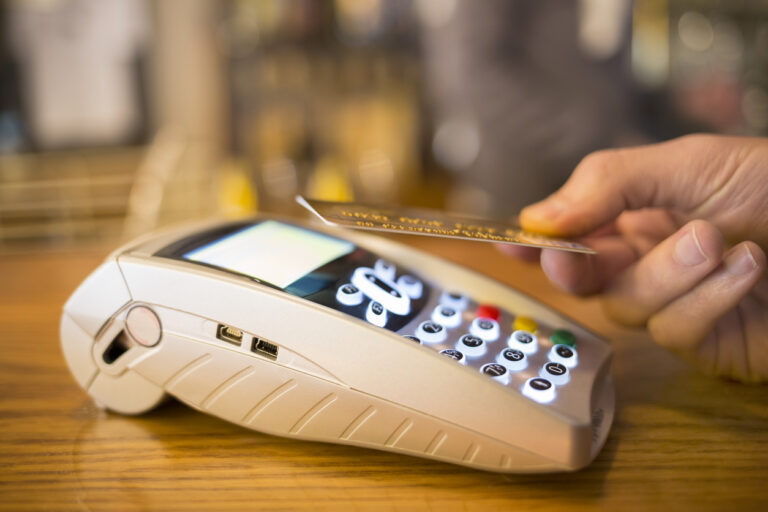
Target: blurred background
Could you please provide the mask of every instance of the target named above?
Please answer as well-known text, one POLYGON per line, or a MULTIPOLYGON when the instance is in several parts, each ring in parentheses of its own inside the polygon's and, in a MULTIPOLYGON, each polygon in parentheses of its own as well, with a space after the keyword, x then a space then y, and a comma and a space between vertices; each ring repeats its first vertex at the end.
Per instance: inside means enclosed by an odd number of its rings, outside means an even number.
POLYGON ((768 136, 768 0, 0 0, 0 252, 117 241, 174 222, 212 216, 268 212, 297 215, 294 194, 329 200, 354 200, 441 208, 464 213, 506 217, 557 188, 583 156, 597 149, 653 142, 696 131, 768 136))

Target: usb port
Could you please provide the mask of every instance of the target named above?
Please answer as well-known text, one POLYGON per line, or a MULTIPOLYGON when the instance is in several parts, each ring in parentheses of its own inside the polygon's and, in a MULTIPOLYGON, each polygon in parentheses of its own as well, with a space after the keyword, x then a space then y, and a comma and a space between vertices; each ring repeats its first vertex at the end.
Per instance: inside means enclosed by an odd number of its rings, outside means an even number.
POLYGON ((217 330, 216 337, 221 340, 235 345, 240 346, 243 338, 243 332, 240 330, 230 326, 219 324, 217 330))
POLYGON ((266 341, 262 339, 254 337, 251 346, 251 351, 258 354, 263 355, 272 359, 276 359, 278 354, 278 346, 272 343, 266 341))

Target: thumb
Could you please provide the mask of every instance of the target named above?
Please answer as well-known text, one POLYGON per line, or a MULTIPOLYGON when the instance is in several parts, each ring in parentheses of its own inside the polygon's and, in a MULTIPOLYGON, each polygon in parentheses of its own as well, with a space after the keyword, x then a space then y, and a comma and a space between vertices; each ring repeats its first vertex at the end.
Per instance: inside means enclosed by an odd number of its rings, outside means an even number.
POLYGON ((554 236, 577 236, 587 234, 617 218, 623 211, 652 207, 664 207, 682 211, 693 210, 714 192, 732 172, 737 164, 731 156, 733 146, 728 143, 728 138, 708 135, 693 135, 663 143, 627 149, 607 150, 590 154, 579 164, 570 178, 559 190, 546 199, 522 210, 519 221, 526 230, 554 236))

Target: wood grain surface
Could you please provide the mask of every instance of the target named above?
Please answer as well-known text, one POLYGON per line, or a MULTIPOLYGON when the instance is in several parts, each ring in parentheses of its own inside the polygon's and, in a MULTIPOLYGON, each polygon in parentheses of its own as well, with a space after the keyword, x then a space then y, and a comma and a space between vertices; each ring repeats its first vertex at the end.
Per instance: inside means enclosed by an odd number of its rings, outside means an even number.
POLYGON ((70 376, 60 351, 58 329, 61 307, 70 293, 107 253, 109 248, 0 256, 0 510, 432 510, 437 511, 556 510, 768 510, 768 401, 765 387, 750 387, 703 377, 651 342, 642 331, 621 330, 605 320, 596 301, 571 298, 552 289, 537 266, 507 259, 487 244, 404 236, 397 239, 461 263, 513 285, 550 304, 611 339, 615 348, 614 367, 618 409, 613 430, 602 452, 591 466, 577 473, 533 476, 499 475, 404 456, 350 447, 295 441, 252 432, 171 402, 144 416, 126 417, 98 410, 70 376))

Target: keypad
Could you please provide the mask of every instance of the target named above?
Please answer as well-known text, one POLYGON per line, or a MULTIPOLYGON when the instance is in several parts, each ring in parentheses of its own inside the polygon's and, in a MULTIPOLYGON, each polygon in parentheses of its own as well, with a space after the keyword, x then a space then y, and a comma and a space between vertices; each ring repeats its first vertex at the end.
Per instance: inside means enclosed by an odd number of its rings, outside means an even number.
POLYGON ((452 349, 445 349, 440 351, 440 353, 453 359, 461 364, 466 365, 466 358, 464 354, 460 350, 452 349))
POLYGON ((469 300, 467 296, 454 292, 445 291, 447 292, 443 292, 440 298, 440 304, 450 307, 459 311, 463 311, 467 308, 469 300))
POLYGON ((384 327, 387 322, 387 312, 381 303, 374 301, 370 301, 367 308, 365 316, 367 321, 372 324, 380 327, 384 327))
POLYGON ((550 361, 559 363, 569 368, 574 368, 578 362, 578 356, 575 348, 572 348, 566 345, 557 344, 550 349, 548 356, 550 361))
POLYGON ((575 335, 564 329, 553 330, 524 315, 517 316, 494 305, 486 303, 476 304, 468 296, 457 293, 442 292, 437 299, 437 304, 422 314, 422 320, 413 331, 413 335, 421 339, 424 344, 464 365, 475 368, 478 372, 506 386, 516 389, 528 398, 538 403, 546 404, 556 400, 562 390, 566 390, 572 384, 578 361, 575 335))
POLYGON ((461 337, 457 343, 457 349, 471 357, 476 357, 484 355, 487 349, 485 341, 480 337, 470 334, 466 334, 461 337))
POLYGON ((481 366, 480 372, 504 384, 509 384, 510 379, 508 370, 505 366, 497 363, 491 363, 481 366))
POLYGON ((358 288, 350 283, 341 285, 337 290, 336 295, 337 301, 346 306, 356 306, 362 303, 363 299, 363 294, 358 288))
POLYGON ((492 319, 486 318, 475 318, 470 325, 470 333, 483 339, 488 342, 492 342, 499 338, 500 332, 500 328, 498 322, 492 319))
POLYGON ((389 280, 378 275, 373 269, 365 267, 359 267, 352 273, 351 283, 372 301, 379 302, 386 310, 398 315, 407 315, 410 311, 410 298, 399 290, 397 286, 389 280))
POLYGON ((484 318, 491 319, 495 321, 498 321, 500 317, 500 311, 497 307, 487 304, 480 304, 477 309, 476 316, 479 318, 484 318))
POLYGON ((548 380, 544 378, 539 377, 535 378, 532 378, 526 381, 522 390, 523 395, 524 395, 539 403, 548 403, 555 399, 555 386, 548 380))
POLYGON ((528 364, 525 353, 516 349, 508 348, 500 352, 496 358, 497 362, 504 365, 509 371, 514 372, 524 370, 528 364))
POLYGON ((569 371, 564 365, 554 362, 548 362, 540 369, 540 376, 548 380, 557 386, 565 385, 570 380, 569 371))
POLYGON ((454 328, 460 325, 462 321, 461 314, 455 309, 448 306, 438 305, 433 311, 431 317, 433 321, 442 325, 450 329, 454 328))
POLYGON ((380 259, 375 262, 374 267, 374 271, 376 275, 383 279, 387 281, 394 281, 396 273, 396 269, 395 265, 388 261, 380 259))
POLYGON ((423 294, 423 283, 412 275, 404 275, 397 279, 397 284, 401 290, 407 294, 411 299, 418 300, 423 294))
POLYGON ((427 346, 459 364, 468 366, 538 403, 545 404, 555 401, 561 390, 573 385, 574 372, 578 373, 577 338, 571 331, 562 328, 552 330, 528 316, 514 314, 487 303, 477 304, 466 295, 457 292, 443 291, 439 296, 423 297, 424 291, 429 289, 416 277, 406 274, 398 276, 397 267, 380 258, 371 268, 361 266, 355 270, 349 283, 341 285, 336 292, 338 302, 353 306, 361 304, 368 297, 365 319, 374 325, 385 326, 390 315, 407 310, 411 300, 427 300, 426 306, 407 327, 398 331, 410 341, 427 346))
POLYGON ((564 329, 557 329, 551 334, 550 339, 554 345, 560 344, 565 345, 572 347, 576 347, 576 339, 572 332, 568 330, 564 329))
POLYGON ((508 347, 519 350, 529 355, 536 353, 538 350, 538 337, 529 332, 520 330, 517 330, 512 333, 508 339, 508 347))
POLYGON ((425 343, 439 343, 445 340, 447 336, 446 329, 441 325, 432 321, 425 321, 420 324, 416 332, 416 336, 421 339, 425 343))
POLYGON ((536 333, 538 329, 538 323, 533 319, 529 317, 525 316, 517 316, 514 321, 512 327, 514 331, 522 330, 523 331, 527 331, 531 333, 536 333))

